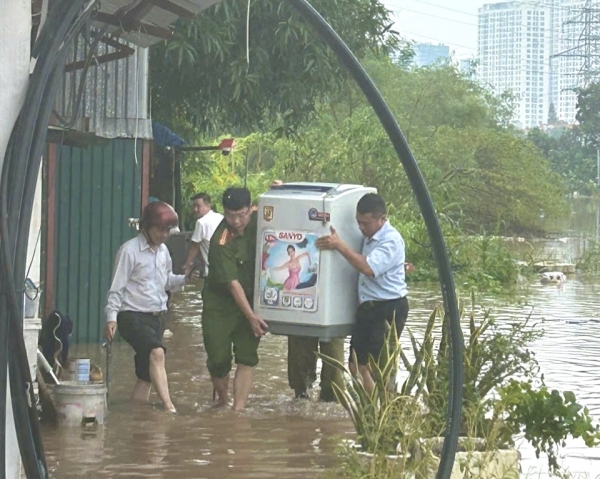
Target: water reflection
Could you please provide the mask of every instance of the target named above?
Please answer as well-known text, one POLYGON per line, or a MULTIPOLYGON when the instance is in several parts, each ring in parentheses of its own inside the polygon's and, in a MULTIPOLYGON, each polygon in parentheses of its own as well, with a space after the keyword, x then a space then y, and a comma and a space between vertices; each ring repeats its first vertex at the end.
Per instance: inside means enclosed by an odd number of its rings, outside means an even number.
MULTIPOLYGON (((531 314, 530 323, 544 330, 544 335, 532 346, 548 387, 564 391, 573 391, 581 404, 587 407, 596 420, 600 421, 600 330, 600 285, 588 278, 571 277, 564 285, 543 285, 536 281, 526 287, 518 301, 503 302, 495 298, 480 298, 482 306, 492 311, 499 324, 525 320, 531 314)), ((586 448, 582 440, 570 440, 562 451, 564 458, 561 464, 576 477, 600 478, 600 449, 586 448)), ((548 478, 545 457, 537 459, 533 448, 525 441, 519 441, 518 446, 522 454, 522 477, 548 478)), ((439 295, 432 296, 433 289, 413 289, 411 306, 417 304, 410 313, 422 319, 439 300, 439 295)), ((421 335, 425 325, 422 321, 410 325, 417 335, 421 335)), ((409 349, 410 345, 403 336, 402 343, 409 349)))
POLYGON ((576 236, 593 237, 597 238, 600 233, 600 202, 598 199, 583 197, 577 197, 570 200, 569 204, 570 208, 570 215, 565 218, 563 218, 547 222, 546 227, 550 232, 556 232, 560 236, 576 236))
MULTIPOLYGON (((235 414, 228 410, 216 410, 211 407, 212 389, 206 369, 200 322, 201 303, 195 291, 188 291, 175 299, 170 327, 175 336, 167 340, 167 363, 173 400, 179 411, 178 416, 168 416, 157 407, 131 405, 128 400, 134 375, 132 364, 133 351, 124 343, 114 344, 111 368, 110 410, 108 425, 84 438, 80 428, 44 428, 44 441, 50 470, 56 478, 111 478, 115 477, 182 478, 303 478, 316 475, 336 462, 334 450, 341 439, 352 435, 353 427, 340 406, 313 401, 294 400, 287 384, 286 361, 287 350, 285 337, 268 336, 261 345, 261 361, 257 369, 255 386, 250 397, 248 410, 243 414, 235 414)), ((533 322, 545 330, 545 335, 533 346, 549 387, 575 392, 581 402, 600 420, 600 311, 599 284, 574 277, 561 287, 534 283, 525 290, 518 305, 489 298, 483 298, 483 305, 492 309, 501 323, 524 320, 531 313, 533 322)), ((430 312, 440 301, 437 285, 412 287, 409 325, 417 337, 421 335, 430 312)), ((571 441, 563 451, 566 455, 564 463, 571 472, 595 479, 600 469, 600 450, 584 448, 580 441, 571 441)), ((523 477, 546 477, 544 458, 536 459, 533 450, 525 444, 519 444, 523 455, 523 477)), ((101 348, 80 346, 78 350, 104 365, 101 348)), ((403 335, 403 345, 410 351, 408 336, 403 335)))

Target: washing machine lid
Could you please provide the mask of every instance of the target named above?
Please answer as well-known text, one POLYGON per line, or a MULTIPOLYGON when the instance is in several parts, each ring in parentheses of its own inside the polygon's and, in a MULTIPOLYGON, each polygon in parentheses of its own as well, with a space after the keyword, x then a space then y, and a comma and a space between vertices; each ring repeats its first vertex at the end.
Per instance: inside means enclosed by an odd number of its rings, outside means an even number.
POLYGON ((343 184, 335 183, 321 183, 299 182, 294 183, 285 183, 281 185, 271 186, 268 193, 272 194, 278 192, 282 192, 282 194, 288 194, 292 193, 301 194, 315 195, 320 197, 325 196, 330 196, 356 188, 362 188, 362 185, 343 184))

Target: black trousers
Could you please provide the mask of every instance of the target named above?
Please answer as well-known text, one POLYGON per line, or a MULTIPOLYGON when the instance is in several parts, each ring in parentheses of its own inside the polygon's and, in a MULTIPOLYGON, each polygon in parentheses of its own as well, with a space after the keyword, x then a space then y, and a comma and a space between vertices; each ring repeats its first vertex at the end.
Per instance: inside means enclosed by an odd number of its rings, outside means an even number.
POLYGON ((386 323, 391 324, 392 318, 395 323, 397 336, 399 337, 405 325, 409 310, 409 306, 407 296, 393 300, 381 301, 368 301, 360 305, 357 311, 357 315, 351 341, 351 352, 350 359, 352 362, 352 350, 356 354, 357 360, 359 365, 367 365, 371 355, 377 362, 384 344, 386 331, 386 323))
POLYGON ((147 382, 151 382, 150 375, 150 354, 153 349, 161 348, 166 352, 166 348, 162 342, 163 335, 165 330, 166 312, 152 313, 147 313, 131 311, 122 311, 117 315, 118 329, 120 334, 132 347, 136 353, 134 359, 136 377, 147 382))

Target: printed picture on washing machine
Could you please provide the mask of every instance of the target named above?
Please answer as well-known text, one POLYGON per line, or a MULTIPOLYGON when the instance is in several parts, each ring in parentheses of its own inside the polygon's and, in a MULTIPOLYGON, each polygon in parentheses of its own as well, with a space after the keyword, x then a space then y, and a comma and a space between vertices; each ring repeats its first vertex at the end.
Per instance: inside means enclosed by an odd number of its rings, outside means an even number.
POLYGON ((262 237, 261 303, 266 306, 287 309, 297 309, 311 311, 315 311, 317 306, 318 260, 320 251, 315 247, 315 242, 318 236, 312 233, 307 233, 299 231, 264 231, 262 237))

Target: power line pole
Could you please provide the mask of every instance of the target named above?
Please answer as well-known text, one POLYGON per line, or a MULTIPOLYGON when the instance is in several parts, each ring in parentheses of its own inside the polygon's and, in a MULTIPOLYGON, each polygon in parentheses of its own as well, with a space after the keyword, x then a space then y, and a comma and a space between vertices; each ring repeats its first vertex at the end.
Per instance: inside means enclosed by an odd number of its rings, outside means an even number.
POLYGON ((597 146, 596 148, 596 183, 599 187, 600 185, 600 150, 597 146))
POLYGON ((581 59, 581 65, 578 72, 565 74, 575 77, 571 87, 565 89, 585 88, 600 78, 600 8, 598 8, 598 0, 586 0, 584 6, 572 8, 557 6, 567 13, 560 13, 569 17, 562 24, 562 30, 567 35, 577 34, 577 38, 563 38, 559 40, 567 47, 562 51, 551 56, 554 59, 581 59))
MULTIPOLYGON (((558 38, 559 45, 564 49, 551 57, 558 74, 572 77, 572 80, 562 87, 558 93, 559 97, 564 91, 569 96, 577 94, 579 90, 588 88, 591 84, 600 80, 600 9, 597 0, 586 0, 583 6, 563 6, 560 1, 555 2, 556 14, 568 17, 562 22, 561 29, 566 38, 558 38), (579 71, 561 71, 560 65, 565 65, 565 70, 568 70, 574 61, 580 61, 579 71)), ((600 150, 597 146, 596 151, 597 163, 596 182, 600 187, 600 150)), ((558 78, 559 85, 562 79, 558 78)), ((559 31, 554 33, 559 36, 559 31)))

